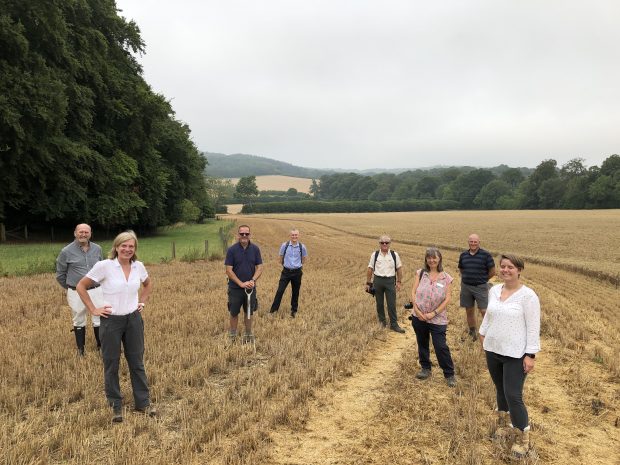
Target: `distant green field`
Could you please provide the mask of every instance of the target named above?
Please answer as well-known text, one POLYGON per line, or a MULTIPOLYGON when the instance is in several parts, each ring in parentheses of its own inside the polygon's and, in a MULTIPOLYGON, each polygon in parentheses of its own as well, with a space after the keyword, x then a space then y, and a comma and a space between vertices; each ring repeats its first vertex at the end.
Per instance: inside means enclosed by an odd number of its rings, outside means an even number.
MULTIPOLYGON (((205 241, 208 241, 209 251, 209 258, 213 259, 223 257, 223 245, 219 233, 220 227, 228 232, 234 223, 227 221, 213 221, 203 224, 161 227, 156 235, 142 238, 139 237, 139 246, 138 255, 140 260, 147 264, 167 262, 172 260, 172 244, 175 243, 176 260, 193 261, 197 259, 205 259, 205 241)), ((51 272, 55 270, 55 261, 59 252, 66 244, 65 242, 51 243, 34 243, 6 244, 0 244, 0 276, 15 276, 51 272)), ((95 240, 103 249, 105 259, 111 247, 112 240, 100 241, 95 240)), ((229 244, 231 240, 229 235, 229 244)))

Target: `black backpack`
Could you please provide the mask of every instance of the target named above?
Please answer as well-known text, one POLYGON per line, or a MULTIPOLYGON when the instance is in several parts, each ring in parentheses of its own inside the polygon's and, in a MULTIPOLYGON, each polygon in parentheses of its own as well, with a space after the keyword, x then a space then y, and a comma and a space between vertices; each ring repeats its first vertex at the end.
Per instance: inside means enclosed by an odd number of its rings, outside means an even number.
MULTIPOLYGON (((396 255, 394 251, 390 249, 390 253, 394 261, 395 273, 394 279, 396 280, 397 278, 397 266, 396 255)), ((376 268, 376 264, 380 250, 376 250, 375 252, 373 266, 373 272, 376 268)))

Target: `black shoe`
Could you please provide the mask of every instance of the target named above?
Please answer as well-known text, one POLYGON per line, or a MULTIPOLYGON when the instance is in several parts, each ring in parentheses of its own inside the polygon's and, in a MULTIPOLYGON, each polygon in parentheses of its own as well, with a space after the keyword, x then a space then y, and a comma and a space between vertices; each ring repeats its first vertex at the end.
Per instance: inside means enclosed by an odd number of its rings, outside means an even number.
POLYGON ((424 380, 429 378, 431 374, 431 370, 426 368, 422 368, 416 375, 416 378, 422 380, 424 380))
POLYGON ((273 309, 272 307, 269 312, 270 314, 275 313, 279 310, 277 309, 273 309))
POLYGON ((74 332, 76 341, 77 351, 78 355, 82 357, 85 355, 85 328, 83 327, 74 327, 72 331, 74 332))
POLYGON ((295 318, 296 316, 296 312, 291 312, 291 318, 295 318))
POLYGON ((400 333, 404 333, 406 332, 405 329, 402 328, 397 325, 392 325, 394 326, 390 326, 390 329, 395 332, 400 333))
POLYGON ((122 410, 122 408, 114 408, 113 411, 112 422, 117 423, 119 423, 123 421, 122 410))

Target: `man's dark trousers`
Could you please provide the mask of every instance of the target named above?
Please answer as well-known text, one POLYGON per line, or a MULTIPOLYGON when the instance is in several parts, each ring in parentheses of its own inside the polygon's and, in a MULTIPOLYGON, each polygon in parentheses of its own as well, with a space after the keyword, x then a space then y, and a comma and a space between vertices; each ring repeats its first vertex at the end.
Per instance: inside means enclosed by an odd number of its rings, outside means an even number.
POLYGON ((395 277, 384 277, 374 276, 373 285, 374 283, 377 312, 378 318, 381 324, 386 324, 384 305, 384 296, 387 301, 388 313, 391 327, 397 327, 398 325, 396 307, 396 298, 395 277))
POLYGON ((100 336, 102 343, 102 357, 104 365, 105 392, 109 404, 114 408, 122 408, 122 398, 119 380, 119 367, 121 343, 123 344, 125 357, 129 368, 135 408, 146 408, 150 403, 149 390, 143 361, 144 347, 144 323, 140 312, 136 311, 128 315, 117 316, 113 315, 101 319, 100 336))
POLYGON ((298 301, 302 278, 303 273, 301 268, 297 269, 290 269, 284 268, 282 271, 277 291, 271 307, 271 312, 275 312, 279 310, 282 298, 286 288, 290 281, 292 290, 291 299, 291 313, 294 314, 298 311, 298 301))

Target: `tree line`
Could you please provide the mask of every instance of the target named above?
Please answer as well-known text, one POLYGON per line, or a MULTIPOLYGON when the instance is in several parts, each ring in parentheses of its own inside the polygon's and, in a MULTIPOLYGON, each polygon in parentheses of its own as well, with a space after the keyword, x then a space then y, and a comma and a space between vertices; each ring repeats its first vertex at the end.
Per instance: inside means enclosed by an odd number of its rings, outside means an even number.
POLYGON ((372 176, 365 176, 353 173, 322 175, 318 181, 312 181, 311 192, 316 200, 337 201, 347 200, 380 202, 406 200, 439 200, 455 202, 458 209, 581 209, 620 208, 620 156, 614 154, 605 159, 600 166, 585 167, 583 158, 576 158, 559 167, 554 159, 543 160, 531 173, 524 174, 523 170, 503 165, 494 169, 454 168, 435 169, 433 174, 423 170, 408 171, 400 174, 379 174, 372 176))
POLYGON ((142 77, 142 70, 135 56, 144 53, 145 47, 136 24, 119 16, 114 0, 83 0, 61 1, 37 0, 4 0, 0 15, 0 202, 0 224, 71 224, 82 221, 114 228, 128 225, 145 229, 189 218, 197 220, 213 215, 213 206, 208 194, 203 173, 207 162, 191 141, 189 127, 176 119, 170 104, 163 96, 154 92, 142 77))

